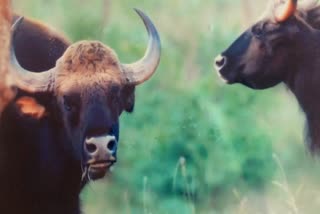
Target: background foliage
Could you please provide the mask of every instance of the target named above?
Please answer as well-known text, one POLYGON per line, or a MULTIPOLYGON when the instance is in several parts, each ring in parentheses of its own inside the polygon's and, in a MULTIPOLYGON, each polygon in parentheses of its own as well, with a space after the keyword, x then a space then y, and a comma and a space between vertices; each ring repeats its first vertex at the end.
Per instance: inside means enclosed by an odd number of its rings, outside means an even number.
POLYGON ((310 158, 303 143, 303 118, 295 100, 283 86, 263 91, 254 91, 239 85, 225 86, 216 75, 212 66, 214 57, 222 51, 243 31, 247 28, 264 9, 265 1, 241 0, 164 0, 160 1, 148 0, 96 0, 92 1, 80 0, 14 0, 14 6, 19 13, 36 18, 48 23, 75 41, 86 39, 100 40, 116 50, 122 62, 131 62, 141 57, 147 44, 147 36, 141 21, 131 8, 140 8, 150 16, 161 33, 163 53, 160 66, 153 78, 137 88, 137 99, 134 113, 122 115, 119 155, 119 161, 106 180, 89 184, 82 195, 83 205, 85 213, 152 213, 156 214, 181 213, 316 213, 320 206, 320 194, 318 190, 319 167, 316 160, 310 158))

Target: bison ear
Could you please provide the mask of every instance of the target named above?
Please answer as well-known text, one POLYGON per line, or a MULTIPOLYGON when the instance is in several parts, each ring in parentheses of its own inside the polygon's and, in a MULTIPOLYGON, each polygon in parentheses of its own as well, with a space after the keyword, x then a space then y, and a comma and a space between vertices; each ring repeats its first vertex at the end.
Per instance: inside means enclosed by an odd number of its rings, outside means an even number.
POLYGON ((38 103, 34 98, 25 96, 20 98, 15 102, 15 103, 17 107, 20 114, 23 115, 31 117, 38 120, 42 118, 46 115, 46 111, 45 107, 38 103))
POLYGON ((135 86, 126 86, 123 90, 122 92, 123 96, 122 95, 123 103, 124 110, 130 113, 133 112, 134 108, 135 98, 135 86))

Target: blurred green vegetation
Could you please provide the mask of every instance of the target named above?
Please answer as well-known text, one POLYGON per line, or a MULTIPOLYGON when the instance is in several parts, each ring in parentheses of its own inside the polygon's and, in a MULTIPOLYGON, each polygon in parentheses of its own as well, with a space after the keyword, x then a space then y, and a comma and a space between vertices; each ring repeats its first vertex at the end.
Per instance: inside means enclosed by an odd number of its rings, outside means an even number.
MULTIPOLYGON (((239 85, 225 86, 217 77, 212 66, 214 57, 228 46, 254 19, 265 7, 265 1, 201 0, 165 0, 161 1, 145 0, 96 1, 76 0, 14 0, 14 6, 19 13, 39 19, 50 24, 64 33, 74 41, 89 39, 99 40, 116 50, 122 62, 131 62, 141 57, 147 44, 147 35, 141 21, 131 8, 140 8, 150 16, 161 34, 163 53, 160 66, 153 78, 137 88, 137 99, 134 114, 123 114, 121 121, 120 147, 118 153, 118 162, 107 179, 88 185, 82 195, 84 211, 91 214, 110 213, 153 213, 157 214, 176 213, 247 213, 268 212, 281 206, 289 213, 296 213, 295 207, 298 203, 289 190, 296 187, 301 180, 307 184, 304 190, 315 190, 312 183, 319 175, 314 168, 320 169, 308 156, 303 143, 303 118, 296 102, 289 92, 282 86, 263 91, 254 91, 239 85), (281 198, 274 203, 275 195, 281 198), (253 204, 247 203, 249 199, 253 204)), ((315 200, 314 195, 305 193, 305 199, 315 200)), ((319 208, 319 202, 314 202, 315 206, 319 208)), ((306 213, 309 207, 301 212, 306 213)))

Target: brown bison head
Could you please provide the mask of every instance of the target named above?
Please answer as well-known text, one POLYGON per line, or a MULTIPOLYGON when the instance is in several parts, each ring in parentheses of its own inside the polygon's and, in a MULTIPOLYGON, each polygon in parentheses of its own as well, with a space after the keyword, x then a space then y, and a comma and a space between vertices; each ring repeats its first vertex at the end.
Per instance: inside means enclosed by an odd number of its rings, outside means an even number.
MULTIPOLYGON (((149 44, 144 57, 140 60, 131 64, 122 64, 119 60, 116 53, 109 47, 97 41, 81 41, 71 45, 57 62, 55 67, 50 70, 44 72, 38 73, 31 72, 24 69, 19 65, 15 55, 13 41, 11 51, 11 59, 13 67, 10 77, 11 84, 18 88, 29 93, 38 93, 47 94, 53 97, 53 105, 56 106, 54 112, 50 112, 60 123, 66 137, 72 146, 76 158, 81 161, 83 167, 92 180, 103 177, 106 171, 116 160, 116 155, 118 140, 118 129, 119 117, 123 111, 132 112, 134 103, 134 91, 135 87, 149 79, 155 71, 159 63, 160 57, 160 41, 159 36, 155 27, 147 16, 143 12, 136 10, 143 21, 149 34, 149 44)), ((13 40, 14 42, 14 35, 23 19, 19 19, 13 27, 13 40)))
POLYGON ((235 83, 240 83, 255 89, 263 89, 271 87, 281 82, 286 82, 295 71, 298 66, 297 63, 302 64, 310 54, 309 52, 312 48, 313 42, 318 40, 310 19, 315 19, 313 10, 315 7, 314 2, 308 2, 308 5, 301 5, 297 6, 297 0, 278 1, 272 1, 266 15, 246 31, 226 50, 215 59, 215 67, 220 77, 226 82, 230 84, 235 83))

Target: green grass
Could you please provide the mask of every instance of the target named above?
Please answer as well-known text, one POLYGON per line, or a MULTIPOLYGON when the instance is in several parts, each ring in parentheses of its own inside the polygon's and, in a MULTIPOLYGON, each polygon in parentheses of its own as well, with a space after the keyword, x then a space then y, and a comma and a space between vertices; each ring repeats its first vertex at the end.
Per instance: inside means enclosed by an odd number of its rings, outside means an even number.
POLYGON ((85 39, 101 40, 117 52, 122 62, 130 62, 140 58, 144 52, 147 42, 147 35, 142 23, 132 9, 136 7, 146 12, 154 22, 161 35, 163 54, 159 68, 152 79, 137 88, 137 98, 135 112, 131 114, 123 114, 121 120, 121 135, 119 153, 119 161, 108 178, 88 185, 81 196, 85 213, 99 214, 110 213, 141 213, 145 214, 188 213, 269 213, 316 213, 320 206, 318 182, 319 175, 319 166, 307 155, 303 141, 303 117, 294 98, 283 86, 263 91, 254 91, 239 85, 224 85, 218 78, 212 66, 214 57, 226 48, 262 11, 266 1, 248 1, 250 7, 257 10, 248 11, 242 1, 224 0, 165 0, 161 1, 131 0, 111 1, 110 9, 105 9, 102 1, 66 0, 47 1, 43 0, 16 1, 14 5, 17 11, 49 23, 67 35, 74 41, 85 39))

